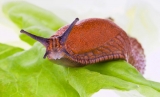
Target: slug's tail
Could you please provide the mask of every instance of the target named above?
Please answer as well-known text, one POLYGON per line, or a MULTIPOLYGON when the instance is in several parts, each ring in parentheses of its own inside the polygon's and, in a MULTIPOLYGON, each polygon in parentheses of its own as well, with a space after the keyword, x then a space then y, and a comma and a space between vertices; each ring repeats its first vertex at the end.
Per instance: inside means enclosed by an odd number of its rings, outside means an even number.
POLYGON ((128 62, 134 66, 141 74, 144 74, 144 72, 146 65, 144 51, 140 43, 134 38, 130 37, 131 51, 131 53, 129 57, 128 58, 128 62))

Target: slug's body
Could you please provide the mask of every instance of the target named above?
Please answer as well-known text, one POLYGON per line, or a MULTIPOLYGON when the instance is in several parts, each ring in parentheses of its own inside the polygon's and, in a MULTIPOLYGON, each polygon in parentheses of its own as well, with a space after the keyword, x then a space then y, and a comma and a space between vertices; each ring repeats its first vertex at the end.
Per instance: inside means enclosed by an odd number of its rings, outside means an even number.
POLYGON ((83 66, 87 64, 90 64, 99 62, 103 61, 119 59, 123 59, 125 60, 134 66, 142 73, 144 72, 145 63, 143 50, 141 46, 136 39, 132 38, 129 37, 123 30, 110 20, 105 19, 93 18, 83 20, 78 22, 78 18, 76 18, 74 22, 70 25, 65 26, 59 29, 56 34, 47 39, 48 38, 44 38, 33 35, 23 30, 20 31, 27 34, 37 40, 41 42, 46 48, 46 53, 44 56, 51 60, 64 65, 71 66, 83 66))

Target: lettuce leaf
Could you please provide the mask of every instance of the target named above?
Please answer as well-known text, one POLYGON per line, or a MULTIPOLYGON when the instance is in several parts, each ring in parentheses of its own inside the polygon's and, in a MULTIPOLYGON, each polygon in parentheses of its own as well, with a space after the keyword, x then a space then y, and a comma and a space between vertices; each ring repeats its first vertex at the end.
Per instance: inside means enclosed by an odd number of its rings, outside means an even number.
POLYGON ((118 78, 106 75, 103 75, 97 72, 91 71, 87 69, 83 68, 71 68, 58 65, 51 62, 42 58, 43 54, 39 52, 44 52, 44 50, 42 46, 38 46, 41 44, 37 43, 29 50, 25 51, 22 52, 9 57, 2 60, 0 60, 1 75, 6 75, 1 78, 0 84, 1 88, 0 93, 2 97, 6 97, 12 95, 16 97, 18 97, 18 95, 23 95, 26 97, 31 96, 36 97, 48 95, 51 97, 62 97, 66 96, 67 97, 85 97, 88 95, 90 95, 96 91, 97 91, 102 88, 108 88, 124 90, 128 90, 132 89, 137 88, 137 85, 135 84, 130 83, 118 78), (96 80, 98 79, 99 81, 96 80))
MULTIPOLYGON (((32 39, 25 36, 20 36, 23 41, 27 42, 33 46, 31 49, 23 51, 13 52, 10 49, 8 52, 4 52, 4 49, 0 50, 0 54, 4 55, 8 55, 0 59, 0 97, 7 97, 11 96, 18 97, 24 96, 22 97, 90 97, 94 93, 101 89, 109 89, 122 91, 126 91, 135 90, 147 97, 160 97, 160 83, 150 81, 146 79, 131 65, 123 60, 119 60, 104 62, 77 68, 65 67, 60 65, 64 64, 56 64, 42 58, 45 51, 45 49, 41 44, 34 41, 29 41, 32 39)), ((57 29, 66 23, 60 19, 53 14, 43 9, 28 3, 24 2, 11 2, 4 5, 3 8, 4 13, 21 29, 22 28, 37 35, 48 37, 57 29)), ((0 44, 0 47, 4 47, 4 45, 0 44)), ((5 48, 10 48, 10 46, 6 46, 5 48)), ((12 47, 13 49, 17 49, 16 47, 12 47)))
POLYGON ((12 55, 18 52, 24 51, 23 50, 23 49, 15 47, 10 46, 5 44, 0 43, 0 60, 12 55))

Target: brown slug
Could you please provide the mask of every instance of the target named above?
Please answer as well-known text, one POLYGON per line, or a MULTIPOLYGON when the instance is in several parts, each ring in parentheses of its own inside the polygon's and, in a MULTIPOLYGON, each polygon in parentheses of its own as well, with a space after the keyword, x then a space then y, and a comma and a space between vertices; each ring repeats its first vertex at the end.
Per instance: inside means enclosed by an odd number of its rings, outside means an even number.
POLYGON ((78 20, 80 19, 76 18, 72 23, 71 25, 67 25, 59 29, 54 35, 49 38, 45 38, 37 36, 27 32, 28 31, 21 30, 21 33, 24 33, 43 44, 46 48, 46 52, 43 58, 48 57, 48 59, 60 64, 68 66, 82 66, 94 63, 111 60, 122 59, 133 65, 139 72, 143 74, 144 73, 145 65, 145 58, 144 51, 141 45, 136 39, 131 37, 127 35, 125 31, 123 30, 118 26, 111 20, 107 19, 93 18, 86 19, 79 21, 78 20))

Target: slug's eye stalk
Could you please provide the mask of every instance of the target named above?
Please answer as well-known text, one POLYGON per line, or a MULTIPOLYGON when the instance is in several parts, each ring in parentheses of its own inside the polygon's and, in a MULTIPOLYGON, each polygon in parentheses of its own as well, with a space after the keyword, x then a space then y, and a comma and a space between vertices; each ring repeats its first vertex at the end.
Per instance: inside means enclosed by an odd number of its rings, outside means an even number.
POLYGON ((79 18, 76 18, 71 24, 61 37, 61 41, 59 41, 63 44, 66 40, 73 27, 79 20, 79 18))
POLYGON ((20 32, 25 34, 38 41, 44 45, 46 48, 48 46, 48 42, 46 41, 49 39, 38 36, 35 35, 23 30, 20 31, 20 32))
MULTIPOLYGON (((38 41, 43 44, 46 48, 49 46, 49 41, 48 40, 50 39, 46 38, 45 38, 38 36, 35 35, 23 30, 20 31, 20 32, 25 34, 38 41)), ((49 52, 47 50, 43 58, 47 58, 45 57, 47 56, 49 52)))

